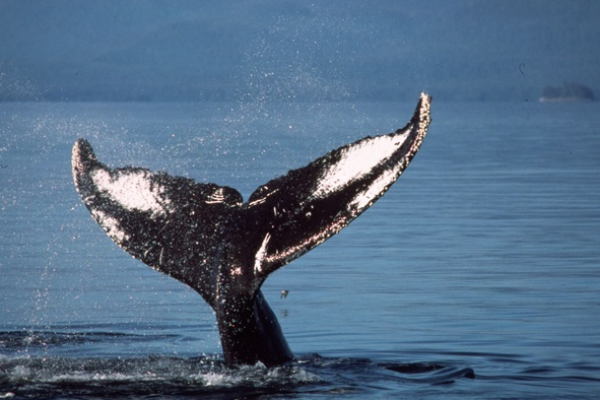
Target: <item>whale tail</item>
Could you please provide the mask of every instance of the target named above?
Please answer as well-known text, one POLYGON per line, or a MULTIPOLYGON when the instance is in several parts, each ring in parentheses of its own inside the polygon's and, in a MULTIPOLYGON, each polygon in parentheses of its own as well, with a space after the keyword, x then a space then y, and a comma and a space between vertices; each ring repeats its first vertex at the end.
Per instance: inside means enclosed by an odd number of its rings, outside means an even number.
POLYGON ((267 365, 279 364, 293 358, 276 319, 260 291, 260 287, 269 274, 310 250, 337 233, 368 208, 396 181, 417 152, 426 134, 430 121, 430 97, 422 94, 412 118, 405 127, 389 134, 365 138, 337 149, 301 168, 294 170, 261 186, 244 203, 240 193, 230 187, 198 183, 190 179, 133 167, 111 169, 98 161, 89 143, 80 138, 74 146, 72 156, 73 175, 76 188, 93 217, 113 241, 134 257, 155 269, 183 282, 197 291, 216 313, 225 359, 228 364, 252 364, 260 361, 267 365))

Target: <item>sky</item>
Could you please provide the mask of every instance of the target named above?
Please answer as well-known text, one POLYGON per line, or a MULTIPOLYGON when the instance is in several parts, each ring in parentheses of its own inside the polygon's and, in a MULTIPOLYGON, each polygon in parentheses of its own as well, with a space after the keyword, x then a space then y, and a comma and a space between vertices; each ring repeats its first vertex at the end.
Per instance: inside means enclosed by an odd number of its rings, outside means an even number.
POLYGON ((193 0, 0 0, 0 101, 359 101, 411 100, 422 91, 430 92, 437 100, 458 101, 537 101, 546 86, 578 81, 600 95, 600 2, 593 0, 427 0, 325 0, 312 2, 300 0, 197 1, 193 0))

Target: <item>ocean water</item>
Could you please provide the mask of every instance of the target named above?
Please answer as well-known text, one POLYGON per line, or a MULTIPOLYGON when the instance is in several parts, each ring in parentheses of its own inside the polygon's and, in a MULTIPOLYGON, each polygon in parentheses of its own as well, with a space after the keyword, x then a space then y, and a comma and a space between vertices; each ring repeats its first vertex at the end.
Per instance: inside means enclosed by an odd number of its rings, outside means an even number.
POLYGON ((339 146, 369 135, 386 133, 404 125, 413 112, 414 104, 370 103, 163 104, 77 103, 0 103, 0 398, 123 398, 381 399, 396 398, 596 398, 600 390, 600 106, 596 103, 437 103, 434 97, 431 129, 420 151, 402 177, 381 200, 337 236, 272 275, 262 287, 298 360, 284 367, 269 369, 259 366, 231 369, 223 367, 217 327, 211 310, 196 293, 179 282, 155 272, 116 247, 91 218, 74 189, 70 169, 70 150, 78 136, 89 140, 101 161, 113 167, 135 165, 237 188, 247 198, 256 187, 339 146))

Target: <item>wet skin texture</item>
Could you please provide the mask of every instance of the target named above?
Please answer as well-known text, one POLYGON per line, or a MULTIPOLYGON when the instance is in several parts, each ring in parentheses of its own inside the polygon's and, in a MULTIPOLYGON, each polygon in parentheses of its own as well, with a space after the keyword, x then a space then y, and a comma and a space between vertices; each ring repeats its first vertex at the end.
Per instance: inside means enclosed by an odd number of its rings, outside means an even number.
POLYGON ((153 268, 186 284, 198 292, 215 312, 225 361, 229 365, 254 364, 261 362, 268 366, 279 365, 294 359, 277 319, 261 293, 261 286, 269 274, 307 252, 338 232, 373 204, 399 177, 417 152, 426 134, 430 121, 430 97, 422 94, 412 118, 405 127, 389 134, 365 138, 334 150, 304 167, 294 170, 259 187, 245 203, 239 193, 234 189, 213 184, 202 184, 190 179, 133 167, 112 169, 99 162, 90 144, 80 138, 73 147, 72 164, 75 185, 83 201, 96 221, 113 241, 130 254, 153 268))

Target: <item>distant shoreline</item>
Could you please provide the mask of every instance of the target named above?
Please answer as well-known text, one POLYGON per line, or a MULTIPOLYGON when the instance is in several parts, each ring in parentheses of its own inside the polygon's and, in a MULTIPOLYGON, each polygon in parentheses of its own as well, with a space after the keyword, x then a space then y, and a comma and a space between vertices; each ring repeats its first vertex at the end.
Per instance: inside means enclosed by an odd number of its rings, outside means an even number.
POLYGON ((586 101, 594 101, 595 99, 592 89, 582 84, 574 82, 567 82, 560 86, 556 87, 550 86, 546 86, 543 91, 542 95, 539 99, 539 102, 563 102, 586 101))
POLYGON ((592 98, 585 98, 573 96, 563 97, 545 97, 543 96, 538 99, 539 102, 592 102, 595 100, 592 98))

